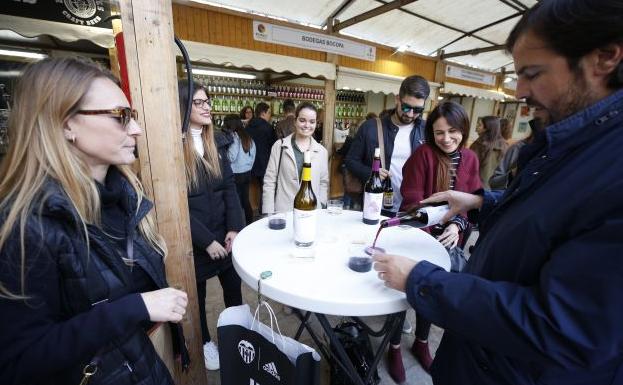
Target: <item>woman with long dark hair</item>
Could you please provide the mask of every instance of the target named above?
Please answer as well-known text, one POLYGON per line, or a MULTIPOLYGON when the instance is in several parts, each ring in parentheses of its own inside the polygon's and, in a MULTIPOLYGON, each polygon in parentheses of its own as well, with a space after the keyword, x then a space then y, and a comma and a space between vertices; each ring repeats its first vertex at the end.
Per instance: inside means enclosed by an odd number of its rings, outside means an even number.
POLYGON ((245 130, 242 121, 235 115, 231 114, 224 117, 224 129, 232 134, 232 138, 233 142, 228 146, 228 156, 234 175, 237 193, 245 214, 246 223, 249 224, 253 221, 253 211, 249 199, 249 186, 251 179, 251 170, 255 159, 256 149, 254 141, 245 130))
POLYGON ((489 189, 489 180, 495 169, 499 164, 507 149, 508 145, 501 133, 500 118, 495 116, 485 116, 480 119, 478 123, 477 130, 479 137, 469 148, 475 152, 478 157, 480 168, 480 176, 482 185, 485 189, 489 189))
POLYGON ((228 140, 221 134, 215 132, 212 122, 211 109, 211 101, 205 88, 197 83, 193 83, 194 93, 192 100, 188 100, 188 80, 181 80, 178 84, 181 114, 186 110, 187 104, 192 103, 189 128, 183 142, 184 162, 187 180, 188 200, 200 315, 205 365, 208 370, 217 370, 220 366, 217 347, 211 339, 207 324, 205 303, 206 299, 206 280, 218 275, 223 291, 224 302, 226 307, 242 305, 241 281, 233 267, 231 259, 231 249, 233 241, 244 225, 243 214, 237 194, 233 175, 227 155, 228 140))
MULTIPOLYGON (((401 187, 402 201, 401 210, 408 209, 434 193, 449 190, 473 192, 481 188, 477 156, 470 150, 464 147, 469 133, 469 119, 463 107, 458 103, 447 101, 439 104, 429 115, 426 122, 425 133, 426 143, 420 146, 409 158, 403 167, 403 179, 401 187)), ((436 237, 449 250, 461 244, 462 235, 469 226, 465 215, 458 215, 443 226, 423 229, 436 237)), ((428 320, 418 316, 416 322, 415 340, 411 350, 424 370, 429 371, 432 360, 428 345, 428 336, 431 324, 428 320)), ((399 352, 400 342, 400 330, 392 337, 389 353, 390 373, 397 382, 401 379, 400 375, 404 370, 399 352)))

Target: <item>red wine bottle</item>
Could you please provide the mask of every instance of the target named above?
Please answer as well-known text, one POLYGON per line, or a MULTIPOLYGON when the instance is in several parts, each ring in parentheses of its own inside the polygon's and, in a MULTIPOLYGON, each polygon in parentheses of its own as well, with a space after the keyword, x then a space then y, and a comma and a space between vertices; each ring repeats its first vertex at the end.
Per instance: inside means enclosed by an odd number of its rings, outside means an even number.
POLYGON ((384 187, 379 172, 381 163, 380 158, 380 148, 376 147, 374 153, 374 157, 371 174, 364 187, 363 223, 373 225, 379 223, 383 201, 384 187))
POLYGON ((431 206, 415 207, 393 218, 391 218, 381 221, 381 228, 391 227, 406 224, 418 228, 429 227, 438 224, 444 216, 450 209, 446 201, 435 206, 431 206))

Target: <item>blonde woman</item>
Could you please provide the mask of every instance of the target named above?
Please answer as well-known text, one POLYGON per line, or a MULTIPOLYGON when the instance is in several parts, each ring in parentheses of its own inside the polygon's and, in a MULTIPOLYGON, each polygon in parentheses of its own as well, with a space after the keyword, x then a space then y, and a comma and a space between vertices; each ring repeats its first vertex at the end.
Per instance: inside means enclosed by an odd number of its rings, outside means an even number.
POLYGON ((329 180, 328 165, 328 154, 325 148, 316 141, 313 136, 316 127, 317 115, 316 107, 312 103, 305 102, 300 104, 295 111, 295 132, 275 142, 272 148, 264 180, 263 191, 262 212, 266 214, 293 210, 294 198, 299 188, 303 161, 303 152, 311 151, 312 175, 312 188, 317 197, 319 205, 326 206, 329 180))
POLYGON ((113 77, 91 62, 65 58, 43 60, 26 68, 16 88, 9 124, 10 147, 0 169, 0 315, 0 376, 3 384, 79 384, 85 371, 95 372, 89 384, 173 384, 173 380, 154 349, 146 333, 152 322, 179 322, 185 313, 187 298, 184 292, 166 286, 163 260, 167 251, 162 239, 156 232, 151 212, 152 204, 146 199, 139 181, 127 165, 135 161, 136 138, 143 132, 134 119, 136 114, 113 77))
POLYGON ((231 257, 231 250, 234 239, 245 223, 243 211, 237 194, 234 177, 228 157, 226 137, 220 133, 216 135, 212 124, 211 101, 205 89, 197 83, 193 84, 194 93, 192 99, 188 101, 188 82, 182 79, 178 85, 179 91, 180 109, 183 114, 191 102, 190 126, 184 141, 184 157, 187 180, 188 199, 197 286, 205 365, 208 370, 218 370, 220 366, 217 346, 211 339, 207 323, 205 303, 206 299, 206 280, 218 275, 223 292, 223 296, 226 307, 242 305, 241 281, 233 267, 231 257))

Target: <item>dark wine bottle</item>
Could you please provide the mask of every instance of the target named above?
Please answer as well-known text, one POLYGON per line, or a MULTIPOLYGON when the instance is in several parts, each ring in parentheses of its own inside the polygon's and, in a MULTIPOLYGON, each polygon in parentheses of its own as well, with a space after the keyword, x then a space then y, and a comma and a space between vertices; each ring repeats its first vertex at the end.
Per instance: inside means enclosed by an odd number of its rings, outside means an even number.
POLYGON ((381 163, 380 158, 380 149, 375 147, 374 157, 371 174, 364 187, 363 223, 373 225, 379 223, 382 205, 384 188, 379 172, 381 163))
POLYGON ((391 227, 406 224, 418 228, 429 227, 438 224, 444 216, 449 210, 448 204, 444 202, 436 206, 431 206, 415 207, 392 218, 381 221, 381 228, 391 227))
POLYGON ((383 205, 383 209, 386 210, 391 211, 393 210, 394 200, 394 191, 392 185, 391 178, 389 175, 384 181, 383 205))
POLYGON ((317 200, 312 188, 311 179, 311 155, 309 151, 304 152, 304 159, 300 187, 294 199, 293 227, 294 231, 294 242, 297 247, 309 247, 313 245, 316 235, 317 200))

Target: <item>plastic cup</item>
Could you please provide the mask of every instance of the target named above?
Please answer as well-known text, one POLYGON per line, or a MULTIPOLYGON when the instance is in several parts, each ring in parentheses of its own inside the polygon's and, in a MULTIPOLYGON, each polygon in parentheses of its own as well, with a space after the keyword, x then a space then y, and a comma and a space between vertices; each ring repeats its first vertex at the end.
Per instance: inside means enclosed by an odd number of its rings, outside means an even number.
POLYGON ((348 249, 348 253, 349 257, 348 262, 348 266, 351 270, 359 273, 363 273, 367 272, 371 270, 373 261, 371 255, 366 252, 366 246, 358 244, 351 244, 348 249))
POLYGON ((281 230, 285 229, 286 225, 286 218, 284 213, 274 213, 269 215, 268 226, 270 229, 275 230, 281 230))
POLYGON ((343 203, 342 199, 332 199, 327 201, 327 210, 328 214, 333 215, 338 215, 342 213, 343 207, 343 203))

